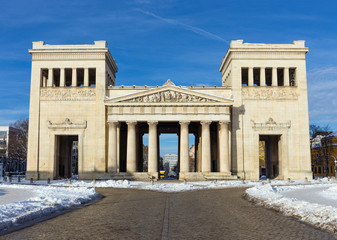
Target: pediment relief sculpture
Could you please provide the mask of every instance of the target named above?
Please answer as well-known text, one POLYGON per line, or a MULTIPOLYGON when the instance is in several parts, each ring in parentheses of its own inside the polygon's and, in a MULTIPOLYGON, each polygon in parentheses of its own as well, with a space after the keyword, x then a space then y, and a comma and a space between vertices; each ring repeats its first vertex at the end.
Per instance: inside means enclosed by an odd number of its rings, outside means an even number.
POLYGON ((165 90, 167 91, 163 91, 143 96, 141 96, 129 99, 120 102, 133 102, 148 103, 169 102, 215 102, 215 100, 207 98, 189 94, 183 93, 177 91, 169 90, 165 90))

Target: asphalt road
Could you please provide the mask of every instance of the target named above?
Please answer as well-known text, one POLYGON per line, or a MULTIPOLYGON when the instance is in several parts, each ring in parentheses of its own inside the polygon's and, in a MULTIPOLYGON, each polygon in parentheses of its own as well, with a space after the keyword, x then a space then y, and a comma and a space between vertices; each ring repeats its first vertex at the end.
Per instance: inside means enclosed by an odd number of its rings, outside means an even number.
POLYGON ((105 188, 97 190, 104 198, 88 206, 73 211, 9 234, 0 237, 2 239, 152 239, 264 239, 337 239, 333 235, 289 217, 284 216, 279 213, 255 205, 243 199, 244 189, 205 190, 179 193, 161 193, 150 191, 105 188))

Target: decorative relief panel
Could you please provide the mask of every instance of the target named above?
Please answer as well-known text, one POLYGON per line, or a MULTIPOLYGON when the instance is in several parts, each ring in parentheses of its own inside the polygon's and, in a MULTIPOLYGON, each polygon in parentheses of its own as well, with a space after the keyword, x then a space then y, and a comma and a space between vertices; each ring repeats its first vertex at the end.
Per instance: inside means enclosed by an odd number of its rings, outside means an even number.
POLYGON ((270 118, 264 123, 257 123, 253 120, 251 120, 251 122, 253 129, 258 130, 267 130, 282 129, 286 129, 291 127, 291 121, 289 121, 285 123, 277 123, 272 119, 274 118, 270 118))
POLYGON ((40 96, 41 100, 49 101, 58 100, 63 100, 67 101, 72 100, 94 100, 96 94, 94 89, 90 89, 86 88, 86 89, 67 87, 63 87, 65 88, 42 88, 40 91, 40 96))
POLYGON ((242 90, 242 95, 243 99, 262 100, 270 100, 291 99, 296 99, 298 98, 297 89, 296 87, 285 87, 287 88, 279 87, 271 87, 270 89, 267 87, 243 87, 242 90))
POLYGON ((71 122, 69 118, 66 118, 65 121, 58 123, 53 123, 50 121, 48 121, 48 128, 51 129, 85 129, 87 126, 87 121, 85 121, 82 123, 75 123, 71 122))
POLYGON ((122 101, 120 102, 139 102, 143 103, 147 102, 151 103, 162 102, 216 102, 212 99, 209 99, 193 95, 191 95, 171 90, 167 90, 167 91, 158 92, 156 93, 138 97, 122 101))

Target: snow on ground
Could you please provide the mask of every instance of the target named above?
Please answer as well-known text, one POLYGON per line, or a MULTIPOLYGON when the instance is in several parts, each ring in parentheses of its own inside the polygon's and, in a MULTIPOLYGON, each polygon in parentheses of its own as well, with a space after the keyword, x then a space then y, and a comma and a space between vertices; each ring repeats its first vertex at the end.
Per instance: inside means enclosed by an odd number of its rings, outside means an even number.
POLYGON ((273 180, 270 184, 265 181, 244 181, 244 184, 241 180, 233 181, 208 181, 190 182, 168 181, 148 182, 121 180, 92 181, 72 180, 70 185, 67 180, 58 180, 52 181, 47 185, 47 181, 39 180, 30 185, 30 181, 23 180, 19 183, 13 179, 13 184, 6 183, 0 184, 0 227, 0 231, 14 226, 18 224, 54 214, 58 212, 78 206, 97 197, 95 188, 105 187, 138 189, 165 192, 178 192, 199 190, 206 189, 216 189, 238 187, 247 187, 246 193, 249 198, 268 207, 276 209, 286 214, 300 218, 302 220, 337 233, 337 182, 324 179, 322 180, 312 180, 307 183, 304 181, 289 181, 273 180), (12 199, 11 203, 3 204, 1 200, 6 197, 12 199), (10 197, 9 196, 20 192, 21 196, 10 197))
POLYGON ((91 189, 83 187, 64 187, 42 186, 4 184, 0 184, 0 188, 5 195, 0 196, 2 199, 7 193, 12 202, 10 203, 0 205, 0 232, 16 226, 25 222, 36 220, 45 217, 50 216, 59 212, 79 206, 97 197, 95 189, 91 188, 91 189), (16 196, 10 195, 10 191, 19 192, 30 192, 25 196, 27 197, 24 201, 22 198, 16 199, 16 196))
POLYGON ((324 183, 316 181, 312 181, 317 184, 313 184, 292 186, 273 186, 270 184, 265 184, 253 187, 246 190, 248 199, 250 199, 267 207, 280 211, 286 215, 293 216, 301 220, 317 226, 323 229, 336 233, 337 229, 337 182, 327 182, 326 179, 324 183))

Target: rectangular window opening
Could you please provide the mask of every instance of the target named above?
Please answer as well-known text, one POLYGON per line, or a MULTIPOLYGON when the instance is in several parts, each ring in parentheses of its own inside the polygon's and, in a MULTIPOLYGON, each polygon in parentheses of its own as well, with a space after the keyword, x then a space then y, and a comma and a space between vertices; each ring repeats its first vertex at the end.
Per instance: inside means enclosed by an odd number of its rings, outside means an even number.
POLYGON ((60 69, 53 69, 53 79, 54 81, 53 86, 56 87, 60 87, 60 69))
POLYGON ((241 76, 242 86, 248 86, 248 68, 241 68, 241 76))
POLYGON ((260 86, 260 68, 255 68, 254 67, 253 72, 254 86, 260 86))
POLYGON ((40 81, 41 85, 39 86, 43 87, 47 87, 48 75, 48 69, 41 69, 41 83, 40 81))
POLYGON ((272 86, 272 68, 266 68, 265 70, 266 86, 272 86))
POLYGON ((296 69, 294 68, 290 68, 289 71, 289 76, 290 86, 296 86, 295 77, 296 77, 295 72, 296 74, 296 69))
POLYGON ((77 68, 77 86, 82 87, 84 86, 84 69, 82 68, 77 68))
POLYGON ((284 86, 284 68, 278 68, 277 71, 277 76, 278 86, 284 86))
POLYGON ((65 86, 68 87, 72 86, 72 69, 65 69, 65 86))
POLYGON ((89 71, 89 86, 91 87, 95 87, 96 85, 96 69, 94 68, 90 68, 89 71))

